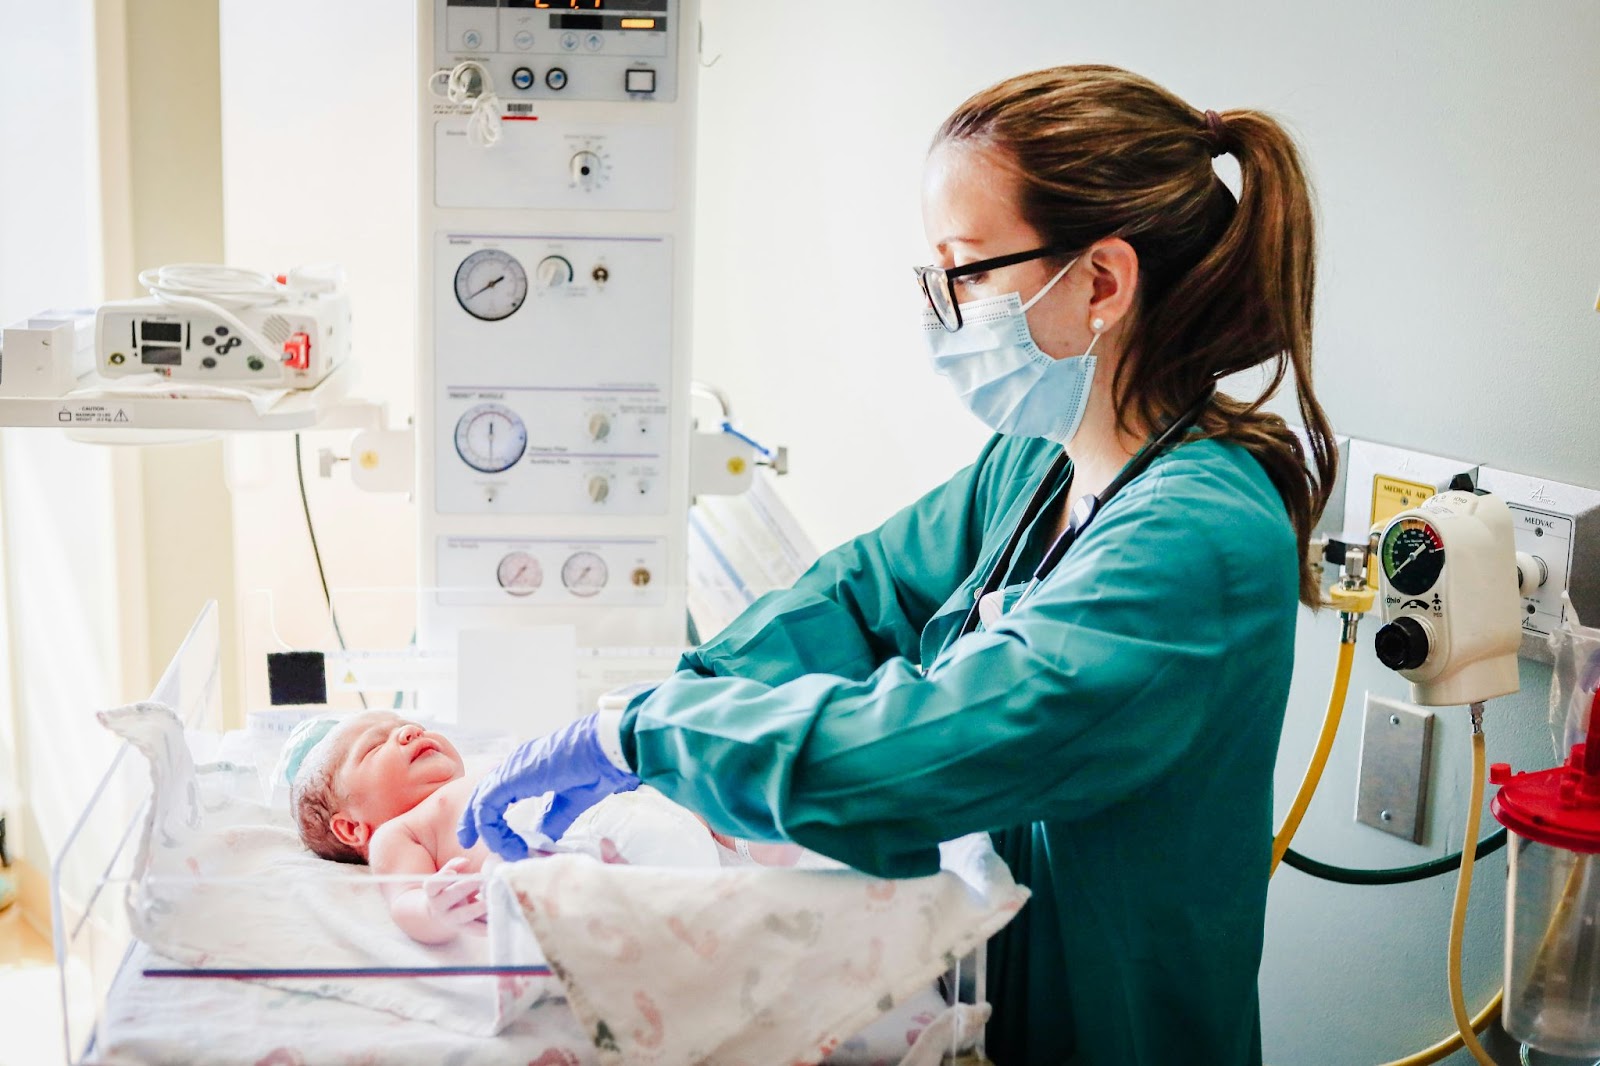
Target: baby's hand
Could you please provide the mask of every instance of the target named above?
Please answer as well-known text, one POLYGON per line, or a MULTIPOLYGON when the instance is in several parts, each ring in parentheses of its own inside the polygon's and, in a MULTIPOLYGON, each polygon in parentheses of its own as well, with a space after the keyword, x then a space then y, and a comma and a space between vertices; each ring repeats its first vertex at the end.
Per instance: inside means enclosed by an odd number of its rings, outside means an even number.
POLYGON ((460 877, 469 865, 466 857, 457 857, 447 862, 434 874, 424 880, 422 886, 429 914, 439 922, 464 930, 475 930, 486 921, 486 902, 480 898, 478 881, 460 877))

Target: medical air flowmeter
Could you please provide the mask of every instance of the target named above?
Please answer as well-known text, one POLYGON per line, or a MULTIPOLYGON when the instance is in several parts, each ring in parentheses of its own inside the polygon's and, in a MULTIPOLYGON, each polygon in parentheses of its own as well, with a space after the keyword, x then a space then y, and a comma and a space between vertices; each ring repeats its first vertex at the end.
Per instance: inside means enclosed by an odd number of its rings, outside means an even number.
POLYGON ((1517 691, 1521 631, 1518 569, 1510 510, 1497 496, 1452 490, 1432 497, 1419 507, 1399 514, 1384 529, 1379 546, 1384 625, 1375 636, 1375 650, 1381 662, 1411 681, 1412 702, 1427 706, 1469 705, 1517 691))

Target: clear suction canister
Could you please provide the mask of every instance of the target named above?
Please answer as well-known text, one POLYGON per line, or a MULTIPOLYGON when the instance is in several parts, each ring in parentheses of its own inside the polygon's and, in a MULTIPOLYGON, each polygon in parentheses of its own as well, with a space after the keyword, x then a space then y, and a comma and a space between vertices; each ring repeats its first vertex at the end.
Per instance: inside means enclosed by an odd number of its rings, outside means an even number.
POLYGON ((1509 1034, 1532 1048, 1562 1056, 1600 1056, 1600 727, 1600 693, 1596 693, 1587 736, 1593 742, 1575 744, 1565 765, 1537 772, 1513 774, 1505 763, 1492 767, 1490 780, 1501 787, 1490 808, 1510 833, 1504 1009, 1502 1023, 1509 1034))

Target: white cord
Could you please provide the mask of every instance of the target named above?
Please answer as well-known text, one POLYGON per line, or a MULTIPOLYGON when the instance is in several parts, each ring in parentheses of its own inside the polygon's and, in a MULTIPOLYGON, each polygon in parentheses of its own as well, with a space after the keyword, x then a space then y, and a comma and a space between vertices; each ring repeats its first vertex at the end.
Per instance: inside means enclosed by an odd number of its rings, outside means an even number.
POLYGON ((501 103, 493 90, 492 80, 487 68, 477 61, 465 60, 449 71, 437 71, 430 77, 429 88, 436 95, 441 96, 456 105, 468 105, 472 108, 468 123, 468 137, 471 142, 482 147, 492 147, 501 137, 501 103))
POLYGON ((231 309, 263 307, 278 303, 296 293, 331 293, 343 288, 343 268, 331 263, 316 264, 294 268, 282 281, 264 272, 213 264, 182 263, 141 271, 139 280, 157 300, 177 306, 190 307, 217 315, 265 358, 283 361, 287 356, 233 313, 231 309))
POLYGON ((279 302, 287 291, 274 277, 263 272, 212 264, 182 263, 141 271, 138 281, 147 288, 154 297, 171 302, 183 298, 198 299, 229 307, 257 307, 279 302))

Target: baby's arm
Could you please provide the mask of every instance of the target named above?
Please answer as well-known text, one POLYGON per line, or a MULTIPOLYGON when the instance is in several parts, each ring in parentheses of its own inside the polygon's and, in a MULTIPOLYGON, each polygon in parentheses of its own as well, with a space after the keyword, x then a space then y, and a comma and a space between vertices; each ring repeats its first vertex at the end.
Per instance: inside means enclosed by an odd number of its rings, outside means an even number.
POLYGON ((374 835, 369 856, 370 865, 374 873, 431 875, 420 881, 382 884, 395 923, 413 939, 424 944, 441 944, 450 942, 465 928, 481 920, 486 912, 486 905, 478 896, 478 882, 456 877, 468 863, 464 857, 459 857, 439 867, 433 854, 417 837, 413 828, 396 819, 387 823, 374 835))

